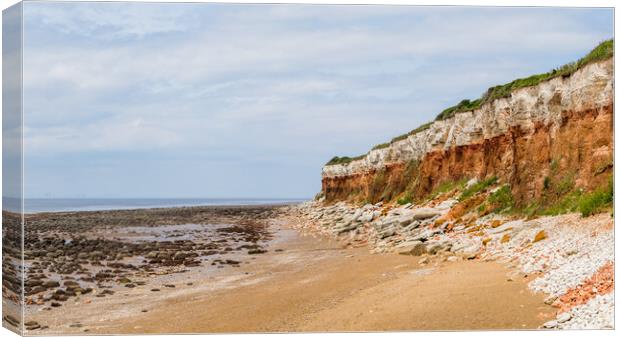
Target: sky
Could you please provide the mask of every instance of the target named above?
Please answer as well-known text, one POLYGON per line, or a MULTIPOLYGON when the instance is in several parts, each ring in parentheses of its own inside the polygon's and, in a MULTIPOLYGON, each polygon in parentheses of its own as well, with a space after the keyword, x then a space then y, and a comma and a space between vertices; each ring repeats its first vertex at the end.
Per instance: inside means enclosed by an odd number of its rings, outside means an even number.
POLYGON ((147 3, 83 3, 25 2, 24 7, 24 105, 25 197, 151 198, 218 197, 310 198, 320 191, 321 166, 334 156, 363 154, 372 147, 434 118, 441 110, 466 98, 474 99, 491 86, 548 70, 583 56, 603 40, 613 37, 613 13, 612 9, 290 5, 147 3))

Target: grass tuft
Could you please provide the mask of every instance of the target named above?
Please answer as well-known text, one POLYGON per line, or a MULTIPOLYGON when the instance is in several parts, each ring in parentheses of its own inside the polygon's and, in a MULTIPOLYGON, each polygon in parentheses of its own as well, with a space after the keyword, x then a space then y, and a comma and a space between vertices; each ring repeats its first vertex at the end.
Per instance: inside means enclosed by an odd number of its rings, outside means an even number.
POLYGON ((325 165, 333 165, 346 164, 351 162, 357 160, 363 159, 366 155, 359 155, 361 156, 351 157, 346 157, 348 156, 340 157, 336 156, 326 163, 325 165))
POLYGON ((464 178, 455 181, 451 180, 445 181, 436 186, 431 192, 427 198, 429 200, 433 199, 442 194, 458 188, 458 189, 462 189, 468 181, 468 178, 464 178))
POLYGON ((511 93, 515 90, 536 85, 542 82, 558 77, 567 77, 588 64, 604 60, 613 56, 614 40, 610 39, 602 42, 584 57, 575 62, 569 63, 545 73, 533 75, 526 78, 517 79, 511 82, 489 88, 481 98, 472 101, 468 100, 463 100, 459 103, 442 111, 434 120, 444 120, 453 116, 457 113, 471 111, 476 109, 485 104, 500 98, 510 97, 511 93))
POLYGON ((406 194, 406 195, 396 200, 399 205, 405 205, 411 203, 413 203, 413 199, 411 195, 410 194, 406 194))
POLYGON ((613 205, 613 179, 610 176, 609 183, 604 186, 600 187, 591 193, 583 196, 579 201, 578 208, 583 217, 585 217, 601 212, 601 211, 610 207, 613 205))
POLYGON ((498 213, 505 210, 510 210, 514 205, 514 199, 509 185, 504 185, 496 191, 491 194, 487 200, 491 208, 491 212, 498 213))
POLYGON ((459 201, 463 201, 476 194, 477 193, 486 189, 490 186, 495 184, 497 182, 497 178, 495 177, 491 177, 475 184, 464 190, 461 194, 459 198, 459 201))

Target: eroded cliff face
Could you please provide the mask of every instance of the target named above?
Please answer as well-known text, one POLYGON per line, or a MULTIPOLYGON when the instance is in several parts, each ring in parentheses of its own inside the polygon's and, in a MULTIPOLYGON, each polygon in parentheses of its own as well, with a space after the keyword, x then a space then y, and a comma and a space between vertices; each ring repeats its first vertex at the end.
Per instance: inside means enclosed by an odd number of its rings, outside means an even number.
POLYGON ((480 178, 494 176, 511 185, 513 194, 518 203, 541 197, 546 177, 558 175, 572 179, 576 187, 590 190, 606 182, 613 169, 613 58, 587 65, 568 77, 557 77, 534 86, 513 91, 510 97, 494 100, 471 112, 459 113, 448 119, 434 122, 430 128, 393 143, 387 148, 372 150, 363 158, 349 163, 324 166, 322 174, 322 191, 327 201, 368 201, 391 200, 407 190, 417 197, 421 197, 443 182, 475 177, 480 178))

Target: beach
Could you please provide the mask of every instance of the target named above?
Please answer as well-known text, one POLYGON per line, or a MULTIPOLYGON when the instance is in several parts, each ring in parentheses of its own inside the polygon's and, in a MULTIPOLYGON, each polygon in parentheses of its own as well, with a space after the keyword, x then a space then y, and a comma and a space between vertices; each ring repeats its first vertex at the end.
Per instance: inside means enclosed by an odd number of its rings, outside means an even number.
POLYGON ((26 228, 26 334, 89 334, 144 333, 370 331, 492 329, 536 329, 555 315, 556 310, 544 303, 544 296, 528 290, 526 278, 511 282, 506 280, 507 266, 493 261, 467 260, 450 261, 434 258, 425 263, 424 257, 389 253, 373 253, 368 246, 353 247, 334 237, 300 228, 305 220, 296 213, 299 206, 241 206, 235 207, 204 207, 88 212, 45 213, 31 215, 26 228))

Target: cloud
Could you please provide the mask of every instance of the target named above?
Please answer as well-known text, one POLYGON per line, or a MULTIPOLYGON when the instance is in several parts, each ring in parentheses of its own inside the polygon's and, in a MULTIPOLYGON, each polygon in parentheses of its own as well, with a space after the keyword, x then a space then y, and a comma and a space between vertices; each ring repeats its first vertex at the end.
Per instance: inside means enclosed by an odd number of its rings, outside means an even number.
POLYGON ((131 119, 113 119, 82 125, 69 125, 44 128, 24 127, 24 136, 27 140, 25 146, 25 152, 50 155, 78 151, 82 152, 143 150, 150 151, 155 151, 173 146, 178 140, 176 133, 169 130, 158 123, 152 123, 141 118, 131 119))
POLYGON ((118 152, 140 155, 169 153, 188 158, 200 158, 201 166, 218 160, 255 161, 278 163, 293 160, 315 172, 331 156, 363 153, 373 146, 430 120, 447 105, 480 95, 487 87, 536 72, 545 71, 584 54, 598 42, 612 34, 610 11, 495 8, 440 8, 397 6, 321 6, 186 4, 67 3, 62 5, 31 2, 26 5, 26 36, 24 56, 25 145, 29 156, 93 155, 118 152), (608 31, 590 22, 608 21, 608 31))
POLYGON ((188 28, 183 20, 184 16, 188 15, 183 6, 163 6, 152 3, 110 3, 104 4, 55 2, 57 3, 27 3, 24 7, 24 13, 27 23, 37 27, 52 27, 55 31, 68 35, 74 35, 105 40, 131 38, 143 38, 149 35, 183 31, 188 28))

